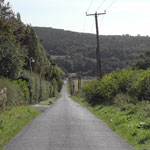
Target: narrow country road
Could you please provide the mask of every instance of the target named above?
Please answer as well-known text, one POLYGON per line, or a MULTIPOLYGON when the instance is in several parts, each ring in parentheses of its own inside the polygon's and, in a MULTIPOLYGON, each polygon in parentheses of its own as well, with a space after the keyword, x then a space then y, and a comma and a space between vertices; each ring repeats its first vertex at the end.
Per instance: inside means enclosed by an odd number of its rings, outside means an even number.
POLYGON ((29 123, 24 129, 11 140, 5 148, 5 150, 133 150, 133 148, 129 146, 126 142, 121 139, 117 134, 110 130, 104 122, 98 119, 92 114, 86 108, 75 102, 71 100, 68 96, 66 89, 66 81, 62 91, 62 97, 57 101, 48 109, 34 120, 29 123))

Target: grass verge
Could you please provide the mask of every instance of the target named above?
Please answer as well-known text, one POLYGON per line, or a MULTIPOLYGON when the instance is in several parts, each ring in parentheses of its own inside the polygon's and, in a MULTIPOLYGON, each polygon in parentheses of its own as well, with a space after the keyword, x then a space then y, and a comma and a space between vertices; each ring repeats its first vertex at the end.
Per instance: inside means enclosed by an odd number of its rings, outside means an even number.
POLYGON ((0 150, 2 150, 5 144, 14 136, 24 127, 27 123, 41 113, 30 106, 17 106, 19 107, 15 107, 7 111, 3 112, 0 113, 0 150))
POLYGON ((114 105, 108 106, 102 105, 90 106, 85 99, 77 96, 72 96, 71 98, 77 102, 85 106, 87 106, 89 110, 99 118, 106 122, 108 126, 120 136, 124 139, 131 145, 137 149, 135 150, 150 150, 150 103, 148 102, 139 102, 135 105, 131 104, 127 104, 125 105, 121 108, 119 108, 114 105))

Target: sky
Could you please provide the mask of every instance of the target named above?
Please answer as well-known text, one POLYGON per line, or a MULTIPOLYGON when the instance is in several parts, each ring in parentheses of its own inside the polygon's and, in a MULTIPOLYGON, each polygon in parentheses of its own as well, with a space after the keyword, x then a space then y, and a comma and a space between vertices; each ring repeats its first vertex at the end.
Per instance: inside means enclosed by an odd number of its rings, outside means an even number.
POLYGON ((79 32, 88 33, 95 33, 95 20, 94 16, 86 16, 86 12, 89 14, 93 14, 97 11, 99 13, 103 13, 106 9, 106 14, 98 16, 99 30, 99 35, 120 35, 127 34, 135 36, 138 35, 146 36, 146 35, 150 36, 150 0, 5 0, 10 3, 14 12, 20 12, 22 20, 25 24, 31 24, 32 26, 49 27, 79 32))

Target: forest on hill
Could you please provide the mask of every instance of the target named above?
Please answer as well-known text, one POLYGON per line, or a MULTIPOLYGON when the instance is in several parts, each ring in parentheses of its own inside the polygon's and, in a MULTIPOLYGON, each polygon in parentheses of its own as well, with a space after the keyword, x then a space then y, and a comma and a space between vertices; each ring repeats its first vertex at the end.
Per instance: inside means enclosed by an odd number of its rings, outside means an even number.
POLYGON ((0 111, 10 106, 26 104, 32 103, 36 103, 42 100, 44 100, 50 97, 56 96, 61 89, 63 83, 62 78, 64 74, 61 68, 56 65, 52 60, 43 47, 36 33, 33 28, 29 25, 24 24, 21 19, 21 15, 19 13, 15 14, 10 6, 10 4, 5 2, 4 0, 0 0, 0 111))
MULTIPOLYGON (((60 29, 56 29, 45 27, 34 27, 34 28, 38 35, 44 47, 47 51, 47 52, 51 54, 53 59, 67 72, 81 72, 85 74, 92 75, 96 74, 96 62, 95 58, 96 44, 96 37, 94 34, 80 33, 62 30, 60 29)), ((110 72, 118 68, 122 69, 123 68, 132 65, 136 62, 140 55, 150 50, 150 37, 146 36, 131 36, 127 34, 128 35, 110 35, 107 36, 101 35, 100 38, 101 56, 102 60, 102 73, 105 74, 110 72)))

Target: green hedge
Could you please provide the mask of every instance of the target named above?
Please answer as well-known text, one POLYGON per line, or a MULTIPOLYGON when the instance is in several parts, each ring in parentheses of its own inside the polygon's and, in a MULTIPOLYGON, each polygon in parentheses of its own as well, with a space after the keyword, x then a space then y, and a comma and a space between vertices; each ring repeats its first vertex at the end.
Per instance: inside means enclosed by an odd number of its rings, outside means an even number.
POLYGON ((112 103, 114 102, 114 98, 117 94, 122 93, 128 94, 133 97, 136 97, 139 101, 144 100, 149 100, 150 102, 150 71, 149 69, 145 71, 146 70, 136 70, 128 69, 124 69, 122 70, 118 70, 106 75, 100 80, 94 80, 85 85, 82 89, 83 92, 88 102, 92 104, 104 103, 112 103))
POLYGON ((32 99, 32 103, 37 103, 42 100, 45 100, 51 97, 56 96, 57 96, 57 93, 53 91, 56 90, 56 91, 59 89, 55 88, 55 87, 57 83, 53 83, 53 81, 47 81, 38 76, 37 74, 33 73, 32 74, 30 77, 30 73, 27 71, 25 71, 23 77, 24 78, 28 81, 28 85, 30 86, 30 78, 31 80, 31 87, 32 99))
POLYGON ((25 71, 20 79, 16 80, 12 80, 3 78, 0 78, 0 111, 1 111, 8 108, 12 106, 23 105, 29 104, 38 103, 43 100, 45 100, 52 97, 56 97, 62 88, 63 82, 61 79, 52 79, 51 81, 47 81, 37 75, 38 74, 33 73, 30 75, 31 74, 27 71, 25 71), (30 99, 30 93, 32 96, 31 102, 30 99), (31 86, 31 90, 30 88, 31 86))
POLYGON ((25 97, 24 99, 24 94, 20 88, 14 83, 8 79, 0 78, 0 110, 3 110, 9 107, 18 105, 22 105, 24 103, 25 97))
POLYGON ((129 88, 128 91, 130 94, 130 95, 135 96, 139 99, 137 100, 146 100, 150 101, 150 69, 142 71, 138 72, 140 73, 134 78, 136 78, 129 88))
POLYGON ((13 83, 14 83, 19 87, 22 92, 22 93, 24 100, 24 104, 27 104, 29 99, 29 87, 28 89, 29 86, 27 81, 26 80, 18 79, 19 80, 14 80, 13 83))

